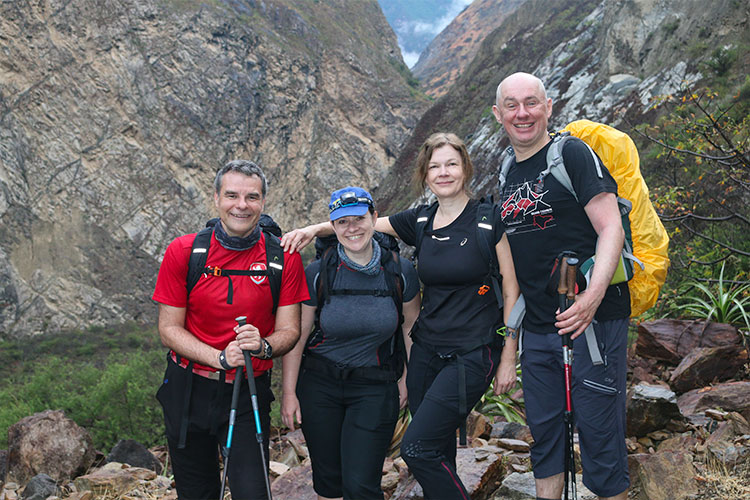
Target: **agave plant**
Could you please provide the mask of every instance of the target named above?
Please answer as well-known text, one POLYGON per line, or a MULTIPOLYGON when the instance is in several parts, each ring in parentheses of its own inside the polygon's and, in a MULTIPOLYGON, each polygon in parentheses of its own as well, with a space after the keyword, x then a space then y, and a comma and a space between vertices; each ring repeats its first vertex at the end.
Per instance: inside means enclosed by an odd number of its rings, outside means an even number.
POLYGON ((499 396, 494 394, 494 380, 493 382, 482 397, 476 408, 480 413, 490 416, 502 416, 509 422, 513 422, 525 424, 525 410, 523 400, 517 400, 510 397, 511 394, 522 388, 520 362, 516 366, 516 384, 512 390, 499 396))
POLYGON ((724 271, 724 263, 722 265, 715 288, 711 288, 706 284, 696 281, 691 282, 689 290, 694 288, 702 292, 701 296, 687 296, 683 299, 687 301, 679 306, 678 310, 683 310, 698 318, 731 324, 750 331, 750 283, 743 284, 726 287, 723 277, 724 271))

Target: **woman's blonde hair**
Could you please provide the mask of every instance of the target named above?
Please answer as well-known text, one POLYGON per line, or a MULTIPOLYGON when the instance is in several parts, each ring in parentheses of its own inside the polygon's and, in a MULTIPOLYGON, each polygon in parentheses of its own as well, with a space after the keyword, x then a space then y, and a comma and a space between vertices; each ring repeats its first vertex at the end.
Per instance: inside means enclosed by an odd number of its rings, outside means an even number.
POLYGON ((461 158, 464 177, 463 184, 463 188, 467 195, 471 196, 470 183, 473 177, 473 165, 469 156, 465 143, 456 135, 452 133, 439 132, 433 134, 424 142, 419 151, 416 163, 416 169, 414 175, 414 183, 421 192, 425 191, 427 173, 432 155, 435 150, 445 145, 449 145, 459 152, 461 158))

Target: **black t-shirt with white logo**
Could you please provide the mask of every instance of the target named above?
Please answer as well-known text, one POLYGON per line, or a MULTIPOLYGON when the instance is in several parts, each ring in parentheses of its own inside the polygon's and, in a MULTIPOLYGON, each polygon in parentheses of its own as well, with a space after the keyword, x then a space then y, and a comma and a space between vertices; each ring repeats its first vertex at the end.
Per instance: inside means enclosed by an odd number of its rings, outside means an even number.
MULTIPOLYGON (((606 168, 602 168, 603 178, 598 177, 594 161, 587 147, 579 140, 570 140, 563 147, 564 163, 579 201, 550 173, 540 184, 538 175, 547 168, 546 155, 551 143, 531 157, 512 166, 507 176, 507 182, 501 195, 501 215, 510 244, 519 285, 526 300, 527 310, 523 327, 538 333, 549 333, 558 331, 554 324, 558 302, 557 297, 546 292, 555 259, 562 251, 569 250, 577 253, 581 262, 595 254, 597 235, 583 207, 599 193, 617 193, 617 184, 606 168)), ((628 317, 630 313, 630 298, 627 283, 609 286, 595 317, 598 321, 628 317)))
MULTIPOLYGON (((477 213, 478 201, 471 199, 459 217, 447 226, 433 231, 431 223, 426 229, 418 257, 418 275, 424 286, 422 305, 417 325, 413 331, 416 339, 436 347, 445 348, 459 348, 487 336, 491 328, 495 328, 502 324, 502 315, 493 291, 481 295, 477 293, 489 274, 489 263, 482 255, 477 238, 477 213)), ((416 241, 415 233, 418 207, 390 216, 389 221, 399 236, 406 244, 415 245, 416 241)), ((503 229, 498 210, 495 211, 495 244, 501 239, 503 229)))

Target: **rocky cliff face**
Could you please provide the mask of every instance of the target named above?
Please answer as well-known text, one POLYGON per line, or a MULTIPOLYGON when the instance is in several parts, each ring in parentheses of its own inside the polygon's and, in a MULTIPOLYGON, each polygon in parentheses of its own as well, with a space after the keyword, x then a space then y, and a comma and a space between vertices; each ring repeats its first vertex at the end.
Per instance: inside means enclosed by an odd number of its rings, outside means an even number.
POLYGON ((286 228, 323 217, 329 188, 355 183, 374 187, 381 182, 425 106, 399 72, 403 67, 395 37, 375 1, 317 0, 303 3, 284 0, 197 1, 113 0, 44 0, 36 2, 2 2, 0 11, 0 338, 129 320, 152 320, 156 310, 149 300, 163 250, 173 237, 199 229, 212 212, 211 182, 216 169, 232 158, 256 159, 264 168, 271 184, 266 209, 286 228))
POLYGON ((506 76, 518 71, 531 72, 542 79, 553 102, 551 128, 561 128, 570 121, 580 118, 602 121, 628 130, 621 117, 626 113, 637 122, 644 120, 654 97, 675 92, 702 80, 709 61, 720 47, 736 49, 742 54, 737 63, 740 78, 744 78, 750 65, 747 48, 750 44, 750 11, 746 2, 722 0, 712 3, 710 10, 699 0, 664 1, 660 0, 605 0, 598 2, 583 0, 528 0, 485 39, 473 61, 445 96, 427 110, 378 195, 387 201, 384 207, 391 211, 408 206, 415 196, 401 188, 408 181, 419 145, 433 132, 441 130, 454 131, 467 140, 475 167, 474 189, 479 195, 496 191, 496 173, 501 153, 508 144, 507 138, 491 112, 497 85, 506 76))
POLYGON ((475 0, 450 23, 429 45, 422 53, 412 72, 420 81, 422 89, 429 95, 436 98, 444 96, 474 58, 481 44, 488 35, 501 25, 503 21, 517 9, 526 0, 475 0))

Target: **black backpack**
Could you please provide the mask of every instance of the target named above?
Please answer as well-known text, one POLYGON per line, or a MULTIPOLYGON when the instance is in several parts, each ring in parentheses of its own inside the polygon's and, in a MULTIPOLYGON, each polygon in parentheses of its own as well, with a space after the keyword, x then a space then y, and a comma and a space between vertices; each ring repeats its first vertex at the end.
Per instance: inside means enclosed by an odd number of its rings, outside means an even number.
POLYGON ((401 329, 403 321, 403 293, 404 285, 397 241, 392 236, 375 231, 373 238, 381 247, 381 264, 384 270, 385 279, 388 289, 380 290, 332 289, 340 262, 337 249, 338 241, 335 235, 315 239, 316 259, 320 259, 320 267, 317 282, 317 306, 315 314, 315 326, 306 344, 305 353, 307 363, 320 357, 311 352, 310 348, 322 340, 323 334, 320 325, 320 315, 323 307, 330 302, 331 295, 363 295, 391 297, 396 307, 398 318, 397 326, 392 337, 378 347, 378 358, 381 362, 380 367, 369 367, 344 370, 347 374, 345 378, 355 377, 379 380, 398 380, 403 372, 403 365, 406 358, 405 349, 401 329))
POLYGON ((281 286, 281 280, 284 261, 283 249, 280 243, 281 229, 273 219, 266 214, 261 214, 259 224, 265 236, 266 264, 266 270, 230 270, 206 266, 206 262, 214 226, 219 222, 218 218, 211 219, 206 224, 205 228, 198 232, 193 243, 189 261, 186 285, 188 296, 200 278, 201 274, 205 274, 218 277, 226 277, 229 281, 228 285, 227 304, 233 304, 233 285, 231 276, 235 275, 246 276, 268 276, 273 302, 272 312, 275 316, 278 305, 281 286))
MULTIPOLYGON (((477 210, 477 222, 476 227, 479 246, 483 259, 489 263, 489 272, 482 285, 477 291, 478 295, 483 295, 491 289, 495 292, 499 308, 503 308, 503 303, 501 286, 502 278, 500 274, 494 240, 494 216, 495 205, 491 196, 489 199, 480 198, 477 210)), ((421 205, 417 208, 416 235, 414 258, 418 256, 422 241, 438 208, 438 203, 434 202, 430 205, 421 205)))

